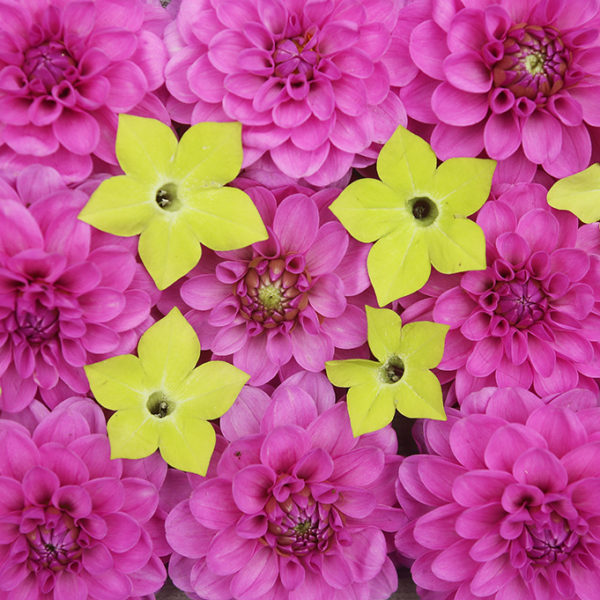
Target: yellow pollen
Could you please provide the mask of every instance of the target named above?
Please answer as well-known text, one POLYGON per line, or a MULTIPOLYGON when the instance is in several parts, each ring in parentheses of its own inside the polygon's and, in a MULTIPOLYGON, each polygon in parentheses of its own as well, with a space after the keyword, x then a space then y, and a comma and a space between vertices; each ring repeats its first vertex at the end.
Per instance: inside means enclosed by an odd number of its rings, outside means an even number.
POLYGON ((266 285, 268 286, 261 287, 258 291, 258 298, 260 303, 267 309, 276 309, 280 307, 283 299, 282 295, 281 290, 273 285, 266 285))
POLYGON ((535 52, 528 55, 525 59, 525 67, 528 72, 533 75, 544 73, 544 69, 546 57, 545 53, 539 52, 535 52))

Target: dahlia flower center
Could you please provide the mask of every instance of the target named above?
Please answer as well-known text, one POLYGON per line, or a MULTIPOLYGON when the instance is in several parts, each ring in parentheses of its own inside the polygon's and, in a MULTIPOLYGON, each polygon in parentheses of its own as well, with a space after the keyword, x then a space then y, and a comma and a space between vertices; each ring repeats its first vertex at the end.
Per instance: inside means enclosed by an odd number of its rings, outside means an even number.
POLYGON ((534 561, 539 564, 546 565, 566 560, 569 555, 578 543, 580 537, 569 528, 568 524, 554 513, 552 513, 546 522, 527 526, 527 530, 530 536, 530 540, 526 547, 527 555, 534 561))
POLYGON ((285 322, 294 320, 300 311, 308 305, 308 298, 306 292, 309 286, 310 276, 304 271, 304 259, 300 254, 286 258, 266 259, 259 257, 251 262, 244 278, 234 289, 240 299, 241 309, 240 313, 243 318, 260 324, 264 328, 273 328, 285 322))
POLYGON ((67 51, 62 43, 55 41, 50 41, 25 51, 22 67, 23 72, 30 81, 35 81, 40 82, 46 91, 50 92, 54 86, 58 84, 65 79, 70 80, 76 72, 76 62, 67 51))
POLYGON ((293 74, 303 75, 307 78, 311 78, 313 74, 313 69, 317 65, 319 58, 316 48, 317 39, 316 30, 309 30, 305 34, 281 40, 277 43, 273 55, 273 60, 275 67, 275 75, 282 77, 286 77, 293 74))
POLYGON ((504 316, 510 324, 520 328, 525 328, 538 321, 544 317, 548 304, 547 298, 535 281, 529 279, 523 282, 513 281, 497 286, 496 291, 499 295, 498 306, 496 312, 504 316))
POLYGON ((66 569, 73 570, 73 563, 79 559, 82 553, 79 543, 80 531, 69 516, 62 514, 58 514, 48 511, 50 517, 47 522, 33 529, 27 536, 30 548, 29 557, 38 568, 45 568, 55 571, 66 569))
POLYGON ((380 369, 380 377, 383 382, 389 384, 397 383, 402 378, 405 369, 404 364, 401 358, 395 355, 389 358, 380 369))
POLYGON ((300 508, 293 502, 289 508, 289 512, 285 514, 281 521, 271 521, 269 525, 269 531, 276 535, 277 548, 280 554, 288 555, 304 556, 314 551, 322 552, 328 548, 333 531, 329 521, 330 513, 330 507, 309 502, 307 508, 300 508))
POLYGON ((415 220, 422 226, 429 226, 435 221, 439 213, 437 206, 429 197, 416 197, 409 200, 408 207, 415 220))
POLYGON ((173 412, 175 406, 173 402, 169 400, 165 393, 161 391, 156 391, 151 394, 148 399, 146 405, 149 412, 155 417, 160 419, 164 418, 173 412))
POLYGON ((177 186, 173 183, 169 182, 160 187, 157 191, 155 196, 155 200, 158 206, 163 210, 172 212, 181 209, 181 202, 177 194, 177 186))
POLYGON ((30 343, 37 344, 52 338, 58 333, 59 327, 59 315, 58 310, 45 307, 37 300, 32 303, 24 301, 22 298, 16 312, 16 317, 18 330, 30 343))
POLYGON ((492 69, 494 82, 497 87, 509 88, 516 97, 526 97, 532 100, 539 101, 556 93, 565 85, 565 75, 572 61, 572 54, 562 41, 556 29, 548 26, 544 27, 520 24, 510 30, 503 45, 503 50, 499 52, 500 57, 492 69))

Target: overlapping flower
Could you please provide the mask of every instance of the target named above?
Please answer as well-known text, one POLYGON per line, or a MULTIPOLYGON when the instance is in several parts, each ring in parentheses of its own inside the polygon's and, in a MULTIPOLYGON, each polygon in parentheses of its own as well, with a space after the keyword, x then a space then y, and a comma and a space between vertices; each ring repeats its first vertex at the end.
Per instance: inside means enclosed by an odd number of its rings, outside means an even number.
POLYGON ((335 404, 332 387, 318 380, 303 384, 296 375, 294 380, 285 382, 273 395, 272 400, 258 389, 250 404, 257 420, 245 426, 240 436, 232 425, 227 428, 232 436, 216 467, 216 476, 199 484, 188 498, 176 506, 167 519, 167 538, 174 551, 169 574, 181 588, 207 600, 226 598, 245 599, 287 598, 291 600, 325 597, 336 600, 353 596, 384 600, 396 589, 396 574, 387 552, 384 531, 393 531, 403 520, 403 513, 395 508, 389 475, 397 465, 395 436, 390 428, 359 438, 353 438, 344 404, 335 404))
POLYGON ((263 155, 270 158, 281 172, 292 178, 303 178, 316 185, 326 185, 341 179, 353 165, 359 167, 374 163, 377 153, 370 148, 372 143, 384 143, 399 123, 405 124, 406 114, 397 92, 390 89, 401 84, 403 63, 398 64, 394 31, 401 3, 397 0, 375 0, 366 5, 361 1, 299 2, 292 0, 246 1, 233 3, 221 0, 182 0, 175 27, 170 27, 165 39, 171 55, 166 70, 166 84, 172 95, 168 105, 175 120, 188 123, 210 120, 238 120, 244 125, 245 166, 252 164, 263 155))
POLYGON ((600 281, 598 268, 600 257, 592 248, 580 248, 590 231, 578 231, 577 219, 569 213, 552 211, 545 204, 545 188, 534 183, 514 187, 496 200, 485 205, 478 215, 478 222, 486 233, 488 268, 481 272, 470 272, 462 276, 459 284, 440 294, 433 309, 434 320, 451 325, 447 340, 447 352, 439 368, 447 370, 457 369, 456 386, 459 398, 485 385, 532 387, 540 394, 559 393, 578 386, 598 389, 592 378, 598 377, 598 325, 600 281))
POLYGON ((31 167, 18 180, 18 193, 12 190, 12 197, 0 200, 0 389, 0 408, 14 413, 26 407, 38 392, 47 404, 53 407, 66 392, 85 393, 89 389, 83 366, 95 360, 130 351, 136 344, 139 335, 152 321, 149 315, 157 290, 132 253, 130 245, 94 231, 86 224, 77 220, 77 215, 88 198, 83 191, 67 189, 51 168, 31 167))
POLYGON ((562 1, 530 0, 515 2, 504 0, 446 3, 418 0, 404 8, 413 25, 404 37, 415 68, 414 79, 400 92, 409 116, 432 125, 431 142, 436 153, 444 159, 453 156, 477 156, 483 151, 490 157, 498 160, 511 159, 502 175, 509 180, 531 180, 538 165, 555 177, 563 177, 584 169, 589 165, 599 119, 597 97, 600 75, 598 67, 600 8, 596 3, 585 0, 562 1))
POLYGON ((12 172, 27 164, 38 163, 54 167, 69 181, 80 181, 90 175, 95 161, 116 164, 114 144, 118 112, 131 112, 164 120, 168 119, 165 108, 154 92, 164 81, 163 71, 167 56, 161 34, 168 20, 160 6, 135 0, 125 3, 115 0, 62 0, 58 2, 43 0, 24 1, 4 0, 0 5, 0 123, 1 129, 0 166, 12 172))
POLYGON ((351 241, 342 226, 327 214, 327 206, 337 193, 333 189, 314 193, 298 185, 272 190, 254 185, 246 189, 255 203, 269 232, 269 239, 238 251, 217 252, 214 261, 204 263, 204 273, 195 274, 181 286, 181 298, 194 309, 186 314, 198 331, 202 347, 210 349, 215 355, 232 355, 235 366, 250 374, 252 384, 259 385, 267 382, 292 360, 302 368, 311 371, 321 371, 326 361, 332 359, 336 348, 357 348, 366 342, 366 320, 363 308, 352 302, 352 298, 367 288, 366 258, 369 246, 351 241))
POLYGON ((466 598, 543 600, 564 598, 591 599, 595 597, 600 581, 597 526, 599 510, 596 499, 600 486, 600 472, 598 468, 598 419, 600 412, 595 395, 586 390, 575 390, 555 398, 549 403, 521 389, 486 388, 469 396, 461 407, 462 414, 454 413, 446 423, 432 422, 426 424, 424 434, 429 453, 407 457, 399 468, 397 491, 400 503, 411 521, 397 533, 396 545, 402 553, 414 559, 411 570, 423 598, 450 600, 466 598))
POLYGON ((158 504, 158 489, 146 479, 124 476, 122 462, 109 459, 110 451, 102 412, 92 401, 73 398, 66 401, 35 428, 32 435, 22 426, 7 420, 0 422, 0 471, 2 536, 0 540, 0 590, 6 598, 68 598, 74 600, 123 600, 152 593, 160 588, 166 577, 164 566, 155 553, 149 533, 145 529, 145 523, 153 516, 158 504))

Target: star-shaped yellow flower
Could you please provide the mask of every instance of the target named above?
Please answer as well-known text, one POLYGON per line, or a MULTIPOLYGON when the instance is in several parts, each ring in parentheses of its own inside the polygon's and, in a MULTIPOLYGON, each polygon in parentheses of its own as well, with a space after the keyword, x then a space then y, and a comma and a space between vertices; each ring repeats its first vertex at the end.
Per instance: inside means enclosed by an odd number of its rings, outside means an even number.
POLYGON ((92 391, 99 404, 116 413, 109 419, 107 426, 112 458, 140 458, 150 455, 158 448, 167 463, 178 469, 205 475, 215 444, 215 432, 208 420, 220 417, 228 410, 249 378, 247 374, 228 363, 221 361, 211 361, 196 367, 200 352, 200 344, 194 331, 178 309, 174 307, 168 315, 149 328, 142 336, 138 345, 138 355, 121 355, 84 367, 92 391))
POLYGON ((406 417, 446 420, 443 403, 441 386, 437 378, 430 370, 439 364, 443 356, 445 338, 449 326, 432 322, 413 322, 402 326, 401 317, 390 309, 377 309, 367 306, 368 344, 377 361, 358 359, 327 361, 326 366, 327 377, 336 386, 350 388, 347 394, 347 405, 353 433, 357 436, 380 429, 392 421, 396 409, 406 417))
POLYGON ((484 233, 478 225, 465 217, 479 210, 488 197, 496 162, 491 160, 470 158, 451 158, 437 167, 437 158, 429 145, 424 140, 400 126, 381 150, 377 163, 377 170, 381 180, 366 178, 351 183, 329 207, 353 237, 362 242, 375 242, 368 255, 368 271, 380 306, 416 291, 424 285, 429 277, 432 264, 439 272, 446 273, 485 269, 486 265, 484 233))
POLYGON ((140 235, 138 250, 143 263, 159 289, 164 289, 191 270, 200 260, 202 244, 216 251, 234 250, 268 238, 268 234, 256 208, 248 195, 239 189, 223 186, 238 176, 242 163, 241 124, 237 123, 199 123, 186 131, 179 142, 170 128, 157 120, 121 114, 116 139, 116 154, 125 175, 116 176, 103 181, 80 213, 79 218, 99 229, 120 236, 140 235))

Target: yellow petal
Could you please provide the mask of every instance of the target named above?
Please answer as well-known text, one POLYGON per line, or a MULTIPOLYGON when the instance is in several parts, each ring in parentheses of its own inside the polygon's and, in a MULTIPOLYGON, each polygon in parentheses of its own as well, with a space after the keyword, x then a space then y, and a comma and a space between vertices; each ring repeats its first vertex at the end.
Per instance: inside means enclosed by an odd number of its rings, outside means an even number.
POLYGON ((366 306, 367 321, 368 329, 368 343, 372 353, 382 364, 392 355, 398 355, 400 350, 401 335, 402 327, 401 317, 396 313, 389 309, 378 309, 366 306))
POLYGON ((441 324, 427 321, 413 322, 404 325, 398 354, 400 355, 407 368, 429 369, 435 367, 441 362, 444 350, 445 338, 449 329, 448 325, 441 324))
POLYGON ((451 218, 444 221, 438 220, 427 230, 427 238, 430 258, 433 265, 438 271, 447 274, 472 270, 482 270, 486 268, 485 236, 481 227, 474 222, 466 218, 451 218))
POLYGON ((250 376, 232 365, 223 361, 214 360, 203 364, 194 369, 174 392, 178 405, 178 409, 183 417, 197 418, 206 420, 219 418, 229 410, 250 376))
POLYGON ((110 410, 116 410, 143 406, 146 400, 148 388, 143 370, 139 359, 132 355, 121 355, 88 365, 84 367, 91 389, 98 403, 110 410))
POLYGON ((347 406, 354 437, 378 430, 391 423, 395 413, 395 405, 391 388, 377 387, 367 384, 353 387, 347 393, 347 406))
POLYGON ((201 256, 201 247, 196 236, 185 221, 185 217, 179 216, 183 212, 178 210, 177 216, 172 217, 156 218, 151 221, 149 225, 140 235, 138 249, 141 260, 158 288, 162 291, 183 276, 196 266, 201 256))
POLYGON ((446 415, 444 409, 441 386, 438 379, 431 371, 425 370, 410 371, 406 370, 398 385, 396 395, 396 407, 400 413, 410 418, 429 418, 437 420, 446 420, 446 415))
POLYGON ((430 273, 430 265, 427 248, 420 227, 413 225, 400 232, 396 232, 387 236, 376 242, 369 252, 367 263, 369 277, 374 288, 379 305, 383 306, 394 300, 412 293, 418 290, 426 283, 430 273))
POLYGON ((206 246, 217 251, 225 251, 241 248, 268 238, 268 234, 265 228, 259 213, 249 196, 241 190, 229 187, 199 190, 186 195, 181 213, 199 240, 206 246))
POLYGON ((362 359, 350 359, 346 360, 337 360, 327 361, 325 364, 327 376, 334 386, 347 388, 352 386, 371 382, 373 385, 377 380, 377 374, 380 367, 379 363, 373 361, 362 359))
POLYGON ((216 436, 212 425, 205 420, 184 418, 167 418, 161 420, 159 449, 162 457, 168 464, 177 469, 194 473, 205 476, 215 446, 216 436))
POLYGON ((488 159, 466 158, 450 158, 438 167, 433 178, 432 197, 437 203, 443 204, 452 216, 467 216, 480 209, 489 197, 496 162, 488 159))
POLYGON ((242 165, 243 155, 241 137, 241 124, 237 122, 203 122, 192 126, 183 135, 179 143, 174 162, 174 176, 178 180, 182 195, 199 187, 219 187, 232 180, 238 175, 242 165))
POLYGON ((397 192, 378 180, 366 178, 355 181, 345 188, 329 208, 353 237, 362 242, 371 242, 384 236, 401 226, 410 219, 406 207, 407 196, 397 192))
POLYGON ((102 182, 92 195, 79 215, 79 219, 100 230, 121 236, 131 236, 136 235, 143 231, 156 213, 155 194, 153 189, 127 176, 115 176, 102 182))
POLYGON ((169 178, 172 167, 172 159, 177 147, 177 138, 169 127, 158 120, 124 114, 120 114, 116 139, 116 155, 122 169, 128 174, 155 187, 159 183, 164 183, 165 179, 169 178))
POLYGON ((418 136, 410 132, 400 125, 381 150, 377 163, 377 171, 381 180, 393 189, 407 192, 411 197, 428 195, 427 190, 431 189, 431 183, 437 164, 437 159, 429 144, 418 136))
POLYGON ((164 317, 153 325, 141 336, 138 346, 138 353, 143 369, 156 387, 162 389, 166 386, 168 394, 178 388, 193 370, 196 365, 200 355, 200 343, 194 330, 176 306, 164 317))
POLYGON ((557 209, 566 210, 574 214, 585 223, 590 223, 600 220, 600 164, 596 163, 585 170, 557 181, 549 190, 547 198, 549 205, 557 209))
POLYGON ((159 437, 158 431, 159 419, 151 415, 145 407, 140 406, 135 408, 120 410, 111 416, 107 424, 107 430, 111 448, 111 458, 128 458, 133 459, 144 458, 157 450, 159 437))

